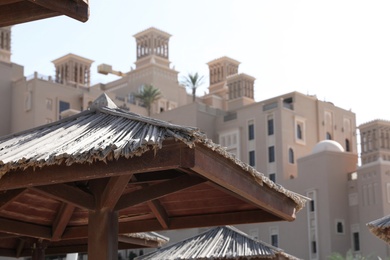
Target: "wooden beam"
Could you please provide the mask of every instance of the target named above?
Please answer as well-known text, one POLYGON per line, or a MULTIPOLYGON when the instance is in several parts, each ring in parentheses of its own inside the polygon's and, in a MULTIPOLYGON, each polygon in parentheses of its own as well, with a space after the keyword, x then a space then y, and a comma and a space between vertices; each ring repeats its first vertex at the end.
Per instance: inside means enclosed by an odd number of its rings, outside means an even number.
POLYGON ((52 229, 52 241, 56 241, 60 240, 65 229, 71 218, 75 208, 72 204, 62 203, 61 207, 57 214, 57 216, 53 224, 52 229))
POLYGON ((107 209, 105 208, 112 210, 115 206, 119 199, 122 195, 124 190, 128 184, 130 179, 131 179, 132 175, 130 174, 131 175, 126 175, 111 177, 108 182, 104 189, 102 194, 101 197, 100 205, 98 205, 99 210, 100 209, 107 209))
POLYGON ((160 246, 160 243, 157 241, 149 239, 138 238, 124 235, 119 235, 118 238, 118 242, 124 243, 127 244, 137 245, 141 247, 145 247, 156 248, 160 246))
MULTIPOLYGON (((280 221, 280 218, 262 210, 252 210, 254 211, 237 212, 213 214, 199 215, 193 216, 171 217, 170 220, 170 230, 178 229, 191 228, 204 227, 228 225, 233 225, 253 223, 258 223, 276 221, 280 221)), ((119 224, 119 234, 129 233, 142 232, 154 231, 158 231, 163 230, 158 220, 153 219, 151 220, 138 221, 130 222, 124 222, 119 224)))
POLYGON ((178 191, 197 185, 206 181, 206 180, 197 176, 183 175, 183 176, 167 181, 157 184, 146 187, 123 195, 119 200, 114 210, 119 210, 123 209, 142 203, 159 198, 178 191))
POLYGON ((88 259, 92 259, 97 260, 118 259, 118 213, 110 210, 98 210, 96 211, 90 211, 88 219, 88 259))
POLYGON ((43 19, 61 15, 62 14, 42 7, 27 1, 18 1, 18 2, 7 4, 9 5, 2 5, 0 9, 0 27, 3 27, 23 23, 43 19))
POLYGON ((175 143, 171 145, 167 145, 156 153, 152 151, 145 152, 142 156, 138 156, 127 159, 123 157, 117 160, 105 162, 99 161, 92 164, 74 164, 69 166, 63 165, 56 165, 48 166, 38 169, 28 168, 24 170, 17 170, 6 173, 0 180, 0 191, 5 190, 55 184, 104 178, 115 176, 148 172, 161 171, 173 169, 192 167, 194 162, 194 155, 192 150, 182 143, 175 143))
MULTIPOLYGON (((192 216, 171 217, 169 227, 171 230, 175 229, 179 229, 203 227, 229 225, 270 222, 276 221, 280 221, 281 219, 263 210, 252 210, 250 211, 232 212, 213 214, 207 214, 192 216)), ((164 230, 159 221, 155 218, 151 219, 127 222, 119 222, 119 234, 124 234, 140 232, 145 232, 160 231, 164 230)), ((88 228, 85 224, 84 226, 70 227, 65 230, 63 237, 64 240, 80 239, 88 237, 88 228)))
POLYGON ((0 240, 2 239, 17 238, 18 236, 14 234, 4 233, 0 233, 0 240))
POLYGON ((18 244, 16 250, 16 256, 17 258, 21 257, 21 255, 23 251, 25 243, 25 240, 23 239, 19 239, 18 244))
POLYGON ((2 218, 0 218, 0 232, 10 233, 13 234, 23 236, 39 238, 49 240, 51 239, 51 228, 50 228, 43 226, 27 223, 8 219, 2 218))
POLYGON ((82 0, 58 0, 54 1, 50 0, 26 0, 41 6, 45 8, 61 14, 66 15, 75 19, 82 22, 86 22, 88 20, 89 16, 89 8, 88 3, 82 0))
POLYGON ((12 4, 23 1, 25 0, 3 0, 0 2, 0 6, 2 6, 12 4))
POLYGON ((148 201, 148 205, 149 207, 152 211, 163 228, 164 229, 169 229, 169 219, 168 215, 165 210, 162 206, 160 202, 157 200, 151 200, 153 201, 148 201))
POLYGON ((89 210, 95 210, 95 201, 93 195, 86 192, 77 187, 65 184, 57 184, 55 185, 49 185, 29 188, 31 189, 46 195, 50 197, 70 204, 77 207, 89 210))
POLYGON ((136 180, 131 182, 133 183, 142 184, 144 183, 149 184, 153 182, 165 181, 171 179, 184 175, 185 173, 175 170, 168 170, 164 171, 160 171, 140 173, 136 175, 136 180))
POLYGON ((260 185, 250 173, 246 172, 240 167, 221 155, 215 154, 211 150, 200 145, 195 147, 195 164, 191 169, 205 178, 225 189, 229 192, 233 192, 243 199, 250 202, 254 205, 279 217, 283 220, 292 221, 295 219, 295 211, 296 203, 284 194, 266 185, 260 185))
POLYGON ((0 192, 0 210, 8 205, 18 198, 18 197, 26 191, 26 189, 15 189, 17 190, 12 190, 0 192))
MULTIPOLYGON (((75 239, 86 238, 88 235, 88 231, 86 226, 75 226, 73 227, 67 227, 64 232, 62 236, 62 240, 70 240, 75 239)), ((152 213, 148 213, 146 214, 139 214, 141 215, 130 217, 132 218, 127 217, 125 221, 136 221, 155 218, 155 217, 152 213)), ((157 229, 161 229, 161 226, 157 229)))

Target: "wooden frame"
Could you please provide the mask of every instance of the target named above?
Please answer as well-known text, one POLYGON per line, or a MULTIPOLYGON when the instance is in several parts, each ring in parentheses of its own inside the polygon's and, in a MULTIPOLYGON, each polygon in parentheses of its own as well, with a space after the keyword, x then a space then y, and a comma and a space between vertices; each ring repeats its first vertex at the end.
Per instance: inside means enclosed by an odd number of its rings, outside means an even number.
POLYGON ((0 27, 3 27, 32 21, 63 15, 65 15, 82 22, 86 22, 89 17, 89 5, 87 0, 13 0, 2 0, 0 3, 0 27))

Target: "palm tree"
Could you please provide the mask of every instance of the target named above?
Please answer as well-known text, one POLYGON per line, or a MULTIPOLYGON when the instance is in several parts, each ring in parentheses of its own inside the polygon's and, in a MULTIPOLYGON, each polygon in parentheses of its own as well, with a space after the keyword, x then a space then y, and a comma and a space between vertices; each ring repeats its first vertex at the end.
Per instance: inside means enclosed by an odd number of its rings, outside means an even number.
POLYGON ((197 72, 194 74, 188 73, 188 75, 183 77, 181 81, 181 85, 182 84, 188 88, 189 88, 192 90, 193 102, 195 102, 196 95, 196 90, 199 86, 203 84, 204 82, 203 83, 204 76, 200 76, 197 72))
POLYGON ((145 106, 148 112, 148 116, 150 116, 151 112, 151 107, 154 102, 161 98, 161 93, 159 89, 153 87, 155 86, 152 85, 144 85, 142 89, 139 93, 135 94, 135 97, 140 99, 145 106))

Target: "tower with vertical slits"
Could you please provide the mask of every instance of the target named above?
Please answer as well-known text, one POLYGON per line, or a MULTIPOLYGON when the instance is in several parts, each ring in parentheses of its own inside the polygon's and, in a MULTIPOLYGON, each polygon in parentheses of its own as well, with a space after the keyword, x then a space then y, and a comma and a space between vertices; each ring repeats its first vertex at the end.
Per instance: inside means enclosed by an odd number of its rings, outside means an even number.
POLYGON ((55 66, 55 82, 66 85, 71 85, 77 87, 89 87, 91 82, 90 77, 91 79, 91 74, 90 70, 93 60, 87 59, 77 55, 72 54, 68 54, 64 56, 52 61, 55 66))

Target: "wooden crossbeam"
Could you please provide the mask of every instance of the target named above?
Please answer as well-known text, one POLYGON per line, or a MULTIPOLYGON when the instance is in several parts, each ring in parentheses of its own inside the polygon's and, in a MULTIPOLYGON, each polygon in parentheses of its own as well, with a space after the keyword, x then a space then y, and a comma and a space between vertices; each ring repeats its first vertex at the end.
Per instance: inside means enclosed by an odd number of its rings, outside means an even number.
POLYGON ((92 194, 86 192, 77 187, 65 184, 57 184, 55 185, 49 185, 29 188, 33 190, 44 194, 55 199, 68 203, 77 207, 89 210, 95 210, 95 200, 92 194))
POLYGON ((178 191, 197 185, 206 181, 205 179, 195 176, 185 175, 174 179, 157 184, 146 187, 123 195, 118 202, 114 210, 119 210, 142 203, 159 198, 178 191))
POLYGON ((52 241, 56 241, 60 240, 65 229, 71 218, 75 208, 75 206, 66 203, 62 203, 61 207, 57 214, 57 216, 52 226, 52 241))
POLYGON ((2 232, 23 236, 39 238, 47 240, 51 240, 51 228, 24 222, 18 221, 2 218, 0 218, 0 232, 2 232))
POLYGON ((118 242, 127 244, 138 245, 142 247, 146 247, 157 248, 159 245, 159 243, 160 242, 149 239, 147 239, 132 237, 124 235, 119 235, 118 238, 118 242))
POLYGON ((11 203, 15 200, 22 194, 27 190, 25 189, 18 189, 14 190, 11 190, 0 192, 0 210, 5 207, 11 203))
POLYGON ((163 228, 164 229, 169 229, 169 219, 168 215, 165 210, 161 204, 158 200, 151 200, 153 201, 149 201, 148 204, 149 208, 150 208, 157 219, 163 228))
POLYGON ((125 175, 113 177, 110 178, 101 195, 100 205, 98 205, 99 209, 103 209, 107 208, 112 210, 122 195, 123 192, 132 176, 131 174, 129 175, 125 175))
POLYGON ((255 177, 243 172, 240 166, 230 163, 227 158, 219 155, 217 156, 208 149, 198 145, 195 150, 195 163, 191 170, 199 174, 212 183, 214 183, 225 189, 228 193, 232 192, 242 199, 275 215, 280 217, 282 220, 293 221, 295 218, 295 210, 296 203, 284 194, 273 189, 265 185, 260 186, 255 177))
MULTIPOLYGON (((280 221, 281 219, 263 210, 253 210, 249 211, 224 213, 210 214, 204 214, 193 216, 170 217, 169 229, 176 229, 191 228, 204 227, 228 225, 234 225, 252 223, 256 223, 280 221)), ((140 232, 144 232, 161 231, 163 228, 158 220, 153 218, 151 219, 127 222, 119 222, 119 234, 124 234, 140 232)), ((77 227, 68 227, 64 233, 63 238, 64 240, 79 239, 84 238, 88 236, 88 226, 79 226, 77 227)))

